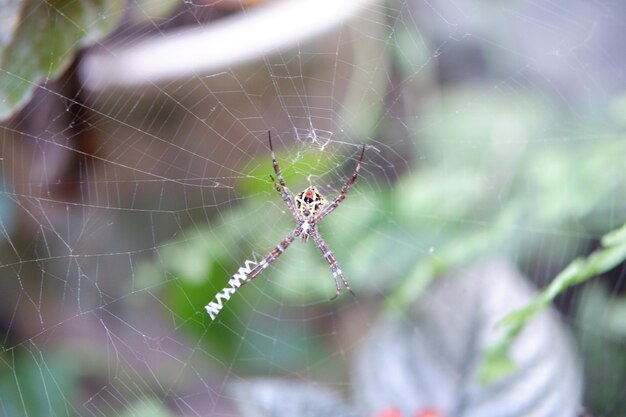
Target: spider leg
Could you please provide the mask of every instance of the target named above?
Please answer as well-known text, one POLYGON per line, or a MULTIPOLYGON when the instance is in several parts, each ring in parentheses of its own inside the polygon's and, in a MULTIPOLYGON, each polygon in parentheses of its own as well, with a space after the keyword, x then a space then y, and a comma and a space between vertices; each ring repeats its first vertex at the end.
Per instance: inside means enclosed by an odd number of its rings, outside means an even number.
POLYGON ((274 185, 275 189, 278 191, 286 205, 287 205, 293 217, 299 220, 299 216, 294 204, 293 198, 291 193, 287 187, 283 178, 277 161, 275 155, 272 144, 271 137, 271 131, 268 131, 269 146, 271 151, 272 157, 273 167, 281 187, 279 187, 274 178, 270 176, 274 185))
POLYGON ((285 183, 275 156, 275 151, 274 153, 271 137, 271 131, 268 131, 268 138, 270 150, 272 155, 273 165, 274 170, 281 186, 285 187, 285 183))
POLYGON ((343 187, 340 194, 318 214, 314 220, 314 224, 320 221, 329 214, 336 209, 339 204, 344 200, 348 191, 357 178, 362 161, 364 157, 365 145, 363 145, 362 151, 355 169, 351 177, 343 187))
POLYGON ((280 256, 287 248, 302 232, 301 226, 298 226, 282 241, 252 269, 248 275, 248 278, 241 284, 243 285, 251 281, 257 277, 264 270, 280 256))
POLYGON ((355 295, 348 283, 342 272, 338 263, 332 252, 327 245, 319 233, 316 228, 311 228, 310 235, 313 240, 322 253, 323 257, 325 258, 329 265, 331 269, 335 283, 336 289, 336 294, 330 299, 332 300, 336 299, 339 294, 341 289, 338 278, 339 277, 348 291, 354 296, 355 295))
POLYGON ((282 198, 285 203, 289 209, 292 215, 297 221, 300 217, 291 196, 290 192, 286 187, 282 187, 277 184, 273 176, 271 174, 270 177, 276 190, 278 191, 282 198))

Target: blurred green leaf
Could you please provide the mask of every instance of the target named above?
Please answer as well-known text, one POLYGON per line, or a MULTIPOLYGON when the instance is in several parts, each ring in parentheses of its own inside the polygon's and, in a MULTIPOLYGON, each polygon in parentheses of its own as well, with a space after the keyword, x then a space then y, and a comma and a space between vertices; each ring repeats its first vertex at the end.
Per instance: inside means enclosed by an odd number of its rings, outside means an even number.
POLYGON ((573 326, 579 346, 579 350, 584 353, 584 357, 586 376, 585 402, 591 409, 600 410, 607 415, 616 416, 626 415, 626 398, 623 394, 623 389, 626 385, 626 339, 624 333, 626 322, 624 308, 626 304, 626 297, 617 297, 610 293, 599 283, 595 283, 584 288, 576 307, 576 318, 573 326), (618 328, 614 327, 617 322, 618 328))
POLYGON ((485 361, 488 365, 479 367, 477 376, 479 381, 486 385, 488 385, 495 381, 498 381, 515 373, 519 368, 517 364, 511 358, 508 352, 508 346, 512 341, 503 339, 498 345, 491 346, 484 352, 485 361))
POLYGON ((173 413, 165 407, 163 403, 151 398, 145 398, 134 403, 120 414, 120 417, 174 417, 173 413))
POLYGON ((611 101, 609 109, 609 113, 612 119, 617 123, 622 126, 626 126, 626 94, 623 93, 618 95, 611 101))
MULTIPOLYGON (((277 135, 273 133, 273 143, 277 161, 281 169, 281 173, 292 193, 298 193, 307 186, 306 177, 298 173, 306 172, 314 176, 322 175, 337 165, 336 161, 321 152, 303 152, 278 146, 281 142, 277 135)), ((254 160, 254 164, 248 170, 248 175, 237 184, 247 196, 259 193, 266 195, 269 190, 280 200, 278 193, 274 190, 270 175, 276 177, 272 165, 271 153, 269 152, 269 144, 267 138, 263 142, 268 145, 268 149, 266 153, 261 152, 259 156, 254 160)))
POLYGON ((534 139, 546 137, 546 130, 554 119, 554 111, 550 102, 532 92, 520 94, 513 97, 506 92, 495 89, 490 91, 475 87, 473 88, 452 88, 442 91, 440 99, 426 103, 433 107, 426 110, 427 114, 414 121, 421 124, 424 118, 438 122, 415 126, 427 140, 421 140, 420 156, 426 158, 425 163, 436 168, 449 170, 472 169, 475 174, 483 174, 485 178, 497 180, 494 184, 499 184, 517 174, 518 164, 524 162, 529 151, 533 151, 534 139))
MULTIPOLYGON (((0 244, 7 240, 17 225, 16 216, 17 212, 15 209, 15 202, 9 197, 5 191, 5 185, 4 177, 0 171, 0 244)), ((0 158, 0 164, 3 162, 0 158)))
POLYGON ((626 297, 622 297, 611 300, 611 302, 607 304, 607 309, 605 317, 605 324, 608 336, 620 341, 626 344, 626 297))
POLYGON ((516 206, 510 205, 508 211, 502 212, 500 217, 492 225, 470 232, 466 230, 462 238, 452 239, 448 242, 443 242, 427 256, 423 256, 416 261, 414 267, 393 291, 386 301, 387 312, 405 312, 409 307, 436 278, 453 269, 475 261, 489 252, 489 256, 493 256, 498 245, 508 239, 512 230, 506 226, 511 224, 517 216, 516 206))
POLYGON ((78 371, 72 361, 61 355, 44 354, 38 350, 26 351, 22 349, 13 349, 0 355, 0 408, 9 416, 15 417, 22 416, 43 416, 60 417, 79 415, 72 409, 76 394, 78 371))
POLYGON ((403 221, 420 222, 425 222, 435 213, 437 217, 445 219, 458 219, 472 217, 486 216, 491 204, 486 198, 491 187, 486 177, 479 170, 462 168, 445 170, 445 175, 441 169, 430 168, 421 171, 400 181, 393 190, 394 206, 398 208, 398 215, 403 221))
POLYGON ((503 362, 511 344, 530 320, 552 303, 555 297, 567 289, 588 280, 613 268, 626 260, 626 224, 620 228, 606 235, 602 239, 603 247, 586 258, 578 258, 571 262, 562 272, 558 274, 548 287, 541 292, 524 307, 507 315, 499 324, 504 333, 488 350, 482 365, 484 375, 493 375, 487 369, 496 368, 498 364, 503 362))
POLYGON ((604 247, 610 247, 617 246, 626 245, 626 224, 621 227, 615 230, 608 233, 602 237, 601 242, 604 247))
MULTIPOLYGON (((55 78, 68 67, 81 47, 91 44, 107 35, 118 24, 124 4, 123 0, 87 0, 83 1, 65 0, 54 0, 43 2, 22 1, 16 24, 6 25, 12 32, 9 37, 5 28, 1 39, 11 38, 9 42, 3 43, 0 53, 0 121, 8 118, 17 110, 26 104, 39 84, 55 78)), ((15 22, 15 3, 11 14, 6 17, 10 24, 15 22)))
POLYGON ((411 77, 412 81, 420 78, 425 84, 433 80, 421 73, 431 67, 425 65, 429 60, 432 53, 429 46, 421 34, 415 26, 413 22, 399 22, 392 33, 393 36, 392 49, 394 60, 397 64, 405 77, 411 77), (415 77, 415 73, 420 73, 421 77, 415 77))

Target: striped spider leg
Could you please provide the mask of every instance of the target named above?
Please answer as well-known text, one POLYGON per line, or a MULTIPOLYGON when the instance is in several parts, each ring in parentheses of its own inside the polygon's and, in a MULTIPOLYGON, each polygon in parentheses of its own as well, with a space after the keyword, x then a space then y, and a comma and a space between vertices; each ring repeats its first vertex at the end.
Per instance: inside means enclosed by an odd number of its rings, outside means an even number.
POLYGON ((364 144, 361 153, 355 169, 351 177, 348 181, 342 188, 341 193, 327 206, 314 218, 314 222, 317 223, 337 208, 338 205, 344 200, 346 196, 348 191, 357 178, 362 161, 364 157, 365 147, 364 144))
POLYGON ((255 278, 266 268, 278 258, 286 249, 302 232, 301 228, 297 227, 282 241, 265 257, 248 273, 248 278, 244 281, 242 285, 253 280, 255 278))
POLYGON ((341 289, 338 278, 339 277, 348 291, 354 296, 354 294, 342 272, 339 265, 334 256, 332 252, 328 247, 315 227, 311 233, 311 237, 318 247, 322 253, 322 255, 328 263, 331 269, 336 288, 336 294, 330 299, 333 300, 337 298, 339 294, 341 289))
POLYGON ((283 178, 278 164, 275 155, 272 144, 271 136, 271 132, 268 130, 268 138, 273 164, 273 168, 275 172, 276 176, 280 184, 280 188, 274 178, 270 175, 272 181, 276 190, 281 196, 283 200, 289 209, 291 213, 294 218, 298 219, 298 213, 296 210, 294 201, 291 193, 287 187, 283 178))
POLYGON ((250 271, 242 285, 251 281, 279 257, 295 239, 300 236, 305 243, 310 236, 321 252, 331 269, 336 287, 336 293, 332 300, 339 295, 341 289, 338 278, 340 278, 347 290, 354 295, 346 279, 343 274, 335 257, 317 230, 317 223, 337 208, 340 203, 344 200, 349 189, 356 180, 365 153, 365 144, 363 147, 356 168, 347 183, 343 186, 340 194, 329 204, 315 186, 310 186, 298 194, 293 196, 287 187, 281 173, 273 148, 270 131, 268 131, 269 146, 271 151, 273 166, 278 182, 271 176, 274 187, 289 209, 297 224, 294 230, 282 241, 250 271))

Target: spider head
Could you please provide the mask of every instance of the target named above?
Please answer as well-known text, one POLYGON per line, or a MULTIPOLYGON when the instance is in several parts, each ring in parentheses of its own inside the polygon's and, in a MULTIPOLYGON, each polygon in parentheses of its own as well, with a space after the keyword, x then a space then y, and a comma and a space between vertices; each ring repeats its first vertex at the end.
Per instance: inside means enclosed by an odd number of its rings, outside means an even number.
POLYGON ((326 199, 322 195, 315 186, 311 186, 297 194, 295 200, 296 208, 300 214, 302 216, 307 219, 315 216, 322 210, 327 203, 326 199))

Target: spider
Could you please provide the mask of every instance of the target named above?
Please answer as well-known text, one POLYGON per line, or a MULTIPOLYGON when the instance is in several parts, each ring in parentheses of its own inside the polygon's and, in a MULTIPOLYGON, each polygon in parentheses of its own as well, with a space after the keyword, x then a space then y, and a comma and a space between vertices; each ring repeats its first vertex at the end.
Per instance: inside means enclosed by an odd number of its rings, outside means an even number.
POLYGON ((357 178, 361 163, 364 157, 365 147, 364 144, 355 169, 351 177, 342 188, 341 193, 329 203, 315 186, 311 186, 294 196, 287 187, 283 178, 273 150, 270 130, 268 132, 269 147, 271 151, 273 166, 278 182, 270 175, 275 189, 281 196, 297 223, 295 229, 249 272, 249 276, 242 284, 250 282, 279 257, 299 235, 305 243, 311 237, 330 266, 336 287, 336 294, 330 300, 334 300, 339 294, 341 289, 338 278, 339 277, 348 291, 353 295, 354 294, 342 272, 335 257, 317 230, 317 226, 319 222, 337 208, 340 203, 344 200, 348 191, 357 178))

